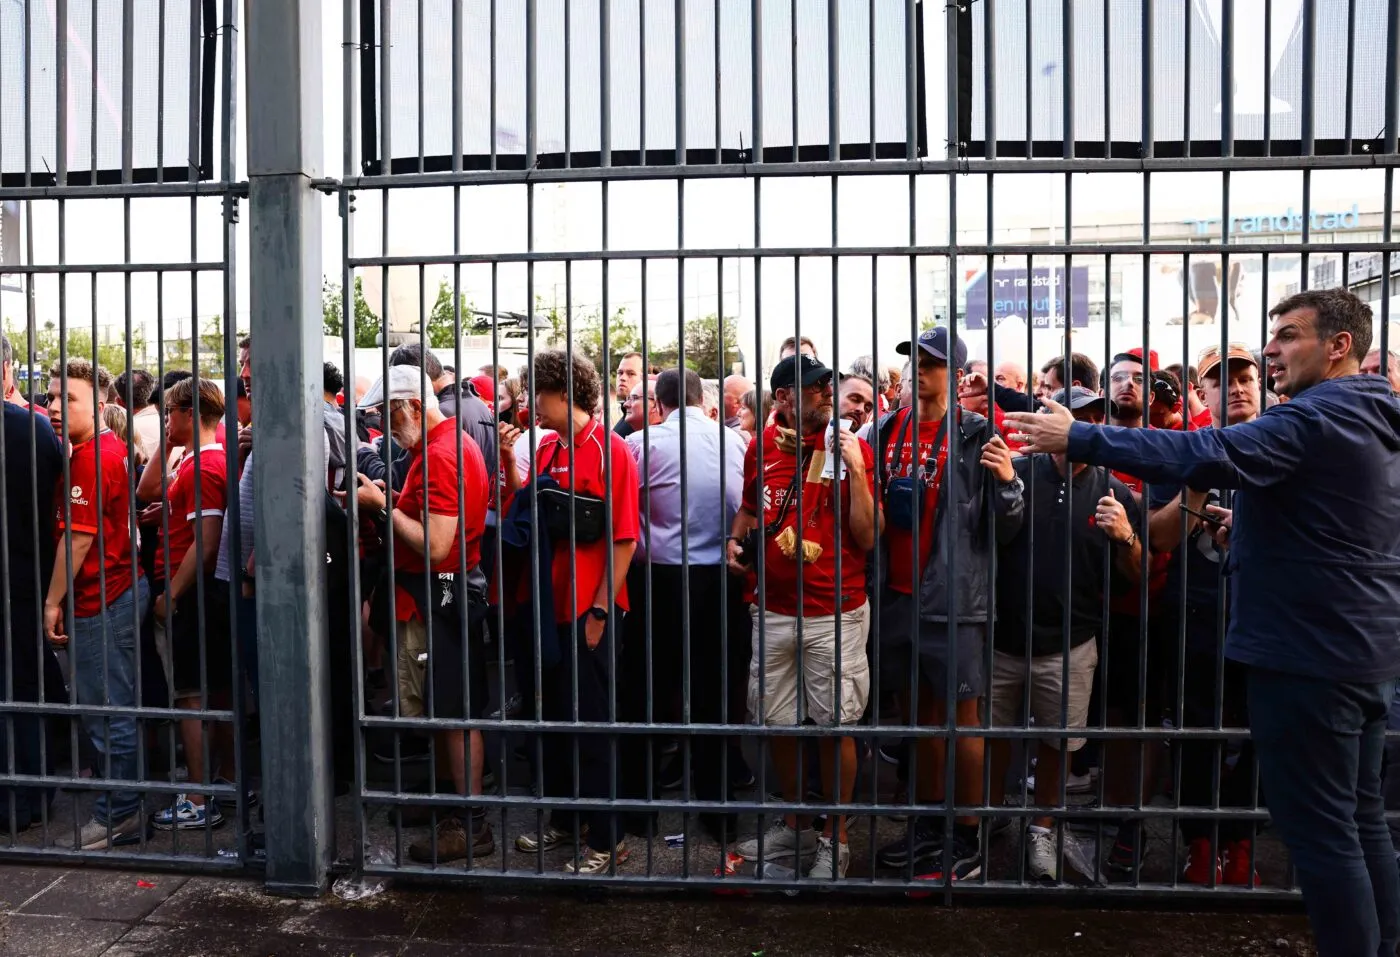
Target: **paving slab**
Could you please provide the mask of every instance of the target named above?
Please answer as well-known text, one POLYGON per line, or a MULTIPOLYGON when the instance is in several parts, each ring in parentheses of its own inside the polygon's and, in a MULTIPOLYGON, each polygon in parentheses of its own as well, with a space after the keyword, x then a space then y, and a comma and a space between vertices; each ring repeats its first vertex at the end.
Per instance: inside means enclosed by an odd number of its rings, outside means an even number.
POLYGON ((0 919, 0 957, 98 957, 127 932, 130 926, 122 922, 90 919, 86 920, 32 915, 8 915, 0 919))
POLYGON ((186 876, 163 873, 116 872, 92 869, 72 869, 62 881, 33 896, 18 909, 21 914, 76 918, 99 918, 131 923, 144 918, 179 890, 190 878, 186 876))

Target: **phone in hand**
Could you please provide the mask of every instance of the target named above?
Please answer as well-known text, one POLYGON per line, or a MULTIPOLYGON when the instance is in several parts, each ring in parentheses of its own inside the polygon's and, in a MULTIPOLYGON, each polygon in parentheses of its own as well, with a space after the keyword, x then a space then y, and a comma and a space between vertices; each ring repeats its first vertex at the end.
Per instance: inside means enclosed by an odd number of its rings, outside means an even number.
POLYGON ((1220 519, 1192 508, 1183 502, 1179 506, 1180 510, 1205 522, 1215 525, 1220 525, 1220 519))

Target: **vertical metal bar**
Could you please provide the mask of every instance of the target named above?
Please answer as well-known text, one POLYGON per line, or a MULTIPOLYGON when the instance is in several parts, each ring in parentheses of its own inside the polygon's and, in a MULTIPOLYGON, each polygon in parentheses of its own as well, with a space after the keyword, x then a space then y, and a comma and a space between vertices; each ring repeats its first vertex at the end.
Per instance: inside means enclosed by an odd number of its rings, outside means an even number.
MULTIPOLYGON (((686 164, 686 37, 685 32, 686 0, 674 0, 674 56, 675 162, 678 167, 686 164)), ((677 181, 678 193, 678 217, 683 224, 684 208, 684 178, 677 181)), ((678 275, 684 276, 684 259, 678 262, 678 275)), ((678 248, 682 248, 683 236, 678 234, 678 248)), ((678 332, 684 327, 678 327, 678 332)))
POLYGON ((68 82, 68 0, 55 0, 55 28, 56 60, 54 81, 56 86, 55 157, 54 181, 56 185, 66 185, 68 168, 68 128, 71 121, 68 82))
POLYGON ((164 182, 165 174, 165 91, 166 27, 166 0, 158 0, 157 9, 158 21, 156 99, 157 108, 156 151, 156 182, 164 182))
MULTIPOLYGON (((1400 0, 1388 0, 1386 16, 1386 59, 1384 105, 1385 130, 1384 135, 1384 152, 1391 155, 1400 150, 1400 111, 1400 0)), ((1264 97, 1268 101, 1267 89, 1264 97)), ((1388 275, 1388 266, 1385 275, 1388 275)))
POLYGON ((1143 159, 1151 158, 1156 149, 1156 134, 1152 120, 1152 110, 1155 106, 1156 68, 1154 33, 1156 22, 1155 0, 1142 0, 1142 90, 1141 115, 1142 131, 1141 151, 1143 159))
POLYGON ((1024 90, 1023 94, 1024 112, 1024 157, 1029 159, 1034 156, 1034 134, 1033 119, 1035 108, 1033 78, 1035 74, 1033 67, 1033 30, 1034 20, 1032 0, 1024 0, 1025 47, 1024 52, 1024 90))
MULTIPOLYGON (((1263 121, 1264 156, 1272 155, 1271 138, 1273 109, 1268 105, 1272 103, 1272 41, 1272 0, 1264 0, 1263 25, 1263 38, 1264 48, 1263 59, 1264 67, 1263 90, 1263 101, 1265 105, 1263 121)), ((1392 0, 1393 7, 1398 0, 1392 0)))
MULTIPOLYGON (((600 22, 600 64, 599 68, 600 104, 600 130, 599 165, 604 168, 611 167, 611 0, 599 0, 600 22)), ((606 261, 603 266, 605 275, 607 267, 606 261)))
MULTIPOLYGON (((1302 83, 1300 108, 1301 118, 1300 152, 1302 156, 1313 156, 1315 151, 1316 69, 1316 4, 1311 0, 1305 0, 1302 9, 1302 28, 1301 32, 1302 54, 1302 83)), ((1270 112, 1266 103, 1266 113, 1270 112)))
POLYGON ((98 96, 97 92, 99 72, 98 51, 101 49, 99 45, 99 12, 94 1, 90 10, 91 16, 89 49, 91 61, 90 65, 89 118, 90 123, 89 136, 89 183, 95 183, 98 166, 98 96))
MULTIPOLYGON (((497 169, 498 160, 497 147, 497 92, 498 86, 497 63, 497 7, 496 0, 490 0, 489 11, 490 76, 489 81, 489 155, 490 159, 489 168, 493 171, 497 169)), ((529 315, 533 316, 533 304, 529 315)))
MULTIPOLYGON (((452 115, 451 119, 452 167, 453 172, 460 172, 462 168, 463 141, 462 114, 463 63, 464 59, 463 44, 463 0, 452 0, 451 17, 451 103, 452 115)), ((459 214, 458 207, 454 206, 454 220, 459 214)), ((348 102, 352 97, 348 92, 346 98, 348 102)), ((458 194, 454 193, 454 199, 459 199, 458 194)), ((345 136, 351 135, 347 128, 345 136)), ((455 339, 461 338, 459 331, 455 339)))
MULTIPOLYGON (((357 410, 351 400, 356 394, 357 277, 349 262, 354 253, 354 194, 343 187, 338 193, 342 249, 340 268, 343 354, 347 400, 346 423, 347 477, 359 474, 350 452, 359 447, 356 419, 357 410)), ((346 180, 358 173, 357 116, 360 45, 360 4, 355 0, 343 0, 342 113, 342 171, 346 180)), ((347 616, 355 675, 365 674, 361 602, 362 584, 358 556, 360 540, 358 495, 345 495, 348 531, 345 557, 347 573, 347 616)), ((351 681, 354 728, 354 778, 351 808, 356 860, 363 866, 369 855, 369 836, 363 796, 366 788, 366 739, 359 721, 368 713, 364 681, 351 681)), ((460 156, 460 146, 453 152, 460 156)))
POLYGON ((572 0, 564 0, 563 20, 564 57, 563 72, 564 85, 563 98, 564 126, 564 168, 572 168, 572 59, 572 0))
MULTIPOLYGON (((1112 0, 1103 0, 1103 52, 1103 156, 1106 160, 1112 156, 1112 45, 1111 41, 1112 31, 1112 0)), ((1106 302, 1105 317, 1109 315, 1106 302)), ((1028 358, 1028 374, 1030 367, 1028 358)))
MULTIPOLYGON (((834 162, 840 158, 841 132, 840 127, 840 83, 839 31, 840 15, 839 0, 827 0, 827 27, 828 31, 827 54, 828 78, 828 159, 834 162)), ((832 264, 834 270, 837 262, 833 259, 832 264)), ((837 181, 833 177, 833 191, 837 181)), ((833 231, 833 246, 836 238, 833 231)))
POLYGON ((1182 140, 1183 146, 1183 156, 1190 157, 1192 153, 1192 143, 1193 127, 1191 113, 1193 72, 1192 67, 1193 54, 1192 43, 1194 16, 1194 8, 1187 0, 1183 0, 1184 15, 1183 20, 1182 92, 1183 102, 1182 112, 1183 122, 1182 140))
POLYGON ((918 29, 918 6, 915 0, 905 0, 904 34, 905 80, 904 92, 905 104, 905 159, 916 160, 918 152, 919 106, 920 98, 918 88, 919 58, 918 29))
MULTIPOLYGON (((1351 154, 1353 147, 1354 117, 1356 0, 1347 0, 1347 23, 1344 107, 1344 153, 1351 154)), ((1269 101, 1265 100, 1267 112, 1269 101)))
MULTIPOLYGON (((998 152, 998 131, 996 123, 996 69, 997 65, 996 46, 996 0, 983 0, 984 34, 982 53, 984 64, 984 154, 986 159, 996 159, 998 152)), ((873 38, 872 34, 872 63, 873 59, 873 38)), ((988 324, 989 336, 992 327, 988 324)), ((990 175, 988 181, 990 193, 990 175)), ((872 89, 873 85, 873 72, 872 68, 872 89)), ((992 239, 989 233, 988 242, 992 239)))
POLYGON ((789 40, 790 62, 791 146, 791 162, 797 162, 799 158, 800 136, 799 118, 800 112, 798 81, 799 44, 798 39, 798 0, 791 0, 789 13, 790 21, 790 35, 789 40))
MULTIPOLYGON (((185 163, 187 180, 191 183, 197 182, 200 176, 199 161, 199 145, 201 141, 201 70, 190 68, 189 73, 188 100, 188 120, 185 163)), ((200 62, 203 39, 202 23, 203 17, 202 0, 189 0, 190 31, 187 63, 192 65, 200 62)))
MULTIPOLYGON (((723 161, 722 145, 723 111, 722 99, 723 67, 721 53, 722 23, 721 16, 721 0, 714 0, 712 9, 714 20, 714 134, 715 140, 714 161, 717 165, 723 161)), ((722 264, 720 267, 719 280, 722 287, 722 264)), ((723 367, 723 352, 720 359, 723 367)), ((720 296, 721 312, 723 300, 720 296)))
MULTIPOLYGON (((1221 156, 1234 156, 1234 80, 1235 74, 1233 49, 1235 29, 1234 17, 1235 11, 1235 0, 1221 0, 1222 8, 1221 53, 1221 99, 1220 122, 1221 156)), ((1270 111, 1266 100, 1265 111, 1270 111)), ((1184 368, 1190 361, 1183 361, 1184 368)), ((1189 360, 1189 356, 1184 356, 1184 360, 1189 360)))
MULTIPOLYGON (((132 129, 133 104, 134 42, 134 0, 123 0, 122 17, 122 47, 121 114, 122 118, 121 145, 122 183, 132 182, 133 150, 134 135, 132 129)), ((164 23, 161 19, 157 28, 163 32, 164 23)), ((96 63, 96 53, 94 49, 94 63, 96 63)), ((128 360, 127 370, 132 368, 128 360)))
MULTIPOLYGON (((1074 157, 1076 134, 1075 130, 1074 69, 1074 37, 1073 28, 1074 0, 1062 0, 1061 19, 1063 65, 1061 71, 1061 78, 1063 157, 1070 158, 1074 157)), ((1065 225, 1068 232, 1068 218, 1065 225)))
MULTIPOLYGON (((763 85, 762 0, 751 0, 750 16, 751 32, 750 42, 751 50, 751 122, 752 154, 749 161, 756 163, 763 162, 763 85)), ((758 185, 755 181, 755 217, 759 212, 758 185)), ((754 261, 756 285, 758 280, 760 260, 754 261)), ((761 390, 761 380, 755 380, 755 388, 761 390)), ((761 337, 757 343, 757 349, 762 350, 761 337)), ((759 238, 755 234, 755 247, 759 238)), ((1392 0, 1393 3, 1400 3, 1400 0, 1392 0)))
MULTIPOLYGON (((260 430, 254 466, 256 487, 267 491, 291 480, 307 490, 324 486, 320 394, 321 318, 320 203, 309 181, 316 177, 322 147, 321 5, 315 0, 292 0, 276 4, 253 4, 248 7, 247 44, 249 198, 252 223, 250 277, 252 337, 277 347, 258 351, 260 430)), ((278 721, 263 722, 263 747, 268 887, 274 893, 318 896, 324 889, 330 857, 333 814, 331 771, 322 743, 329 737, 324 588, 320 582, 325 552, 324 504, 316 497, 263 495, 254 520, 259 548, 258 629, 262 701, 278 703, 278 721)))
POLYGON ((647 52, 648 46, 646 26, 647 3, 638 3, 639 31, 639 49, 638 60, 639 82, 639 142, 638 165, 647 165, 647 153, 646 149, 647 137, 647 52))

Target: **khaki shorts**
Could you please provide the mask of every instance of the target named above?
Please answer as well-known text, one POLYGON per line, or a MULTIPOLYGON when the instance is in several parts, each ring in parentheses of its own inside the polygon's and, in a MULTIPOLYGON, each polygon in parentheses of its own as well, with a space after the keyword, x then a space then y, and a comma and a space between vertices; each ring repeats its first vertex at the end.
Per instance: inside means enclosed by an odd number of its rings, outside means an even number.
MULTIPOLYGON (((753 642, 748 691, 748 717, 755 724, 799 725, 799 691, 806 709, 800 715, 820 725, 837 725, 837 693, 835 687, 837 651, 836 619, 833 614, 799 619, 769 611, 761 617, 755 608, 753 642), (760 659, 759 618, 763 621, 763 655, 760 659), (801 621, 801 659, 799 667, 797 630, 801 621)), ((866 709, 871 678, 866 653, 870 608, 868 602, 841 615, 839 725, 857 724, 866 709)))
POLYGON ((416 619, 397 622, 397 669, 397 681, 399 701, 399 716, 412 718, 424 716, 425 711, 425 688, 427 668, 427 628, 423 621, 416 619))
MULTIPOLYGON (((1092 639, 1070 649, 1067 700, 1063 700, 1064 656, 1060 654, 1035 657, 1030 660, 1030 714, 1037 728, 1057 729, 1061 727, 1062 707, 1067 706, 1067 729, 1085 728, 1098 658, 1097 641, 1092 639)), ((1026 660, 1024 656, 993 652, 991 721, 992 727, 1021 727, 1020 712, 1023 703, 1026 674, 1026 660)), ((1065 745, 1067 751, 1076 751, 1083 747, 1085 738, 1069 738, 1065 745)), ((1046 736, 1042 741, 1058 750, 1062 738, 1046 736)))

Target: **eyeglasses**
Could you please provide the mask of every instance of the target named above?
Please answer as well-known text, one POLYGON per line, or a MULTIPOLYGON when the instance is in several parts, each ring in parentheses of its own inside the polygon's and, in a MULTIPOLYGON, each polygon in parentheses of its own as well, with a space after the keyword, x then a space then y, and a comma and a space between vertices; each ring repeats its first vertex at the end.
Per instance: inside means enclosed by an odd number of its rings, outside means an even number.
POLYGON ((1130 373, 1122 372, 1112 374, 1111 378, 1111 382, 1116 385, 1126 384, 1130 382, 1141 387, 1144 381, 1144 377, 1142 373, 1130 373))

